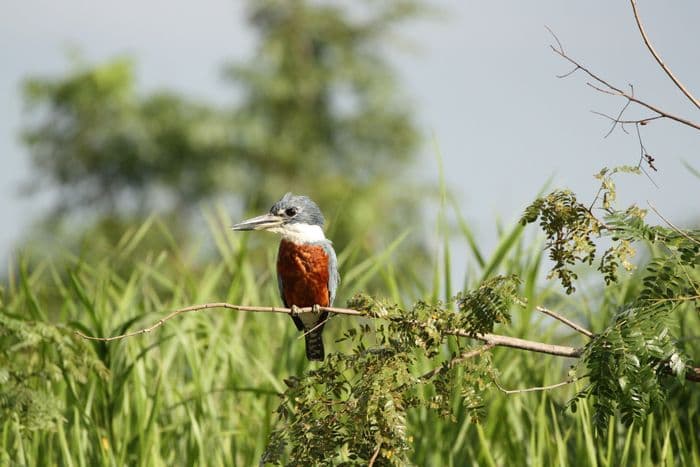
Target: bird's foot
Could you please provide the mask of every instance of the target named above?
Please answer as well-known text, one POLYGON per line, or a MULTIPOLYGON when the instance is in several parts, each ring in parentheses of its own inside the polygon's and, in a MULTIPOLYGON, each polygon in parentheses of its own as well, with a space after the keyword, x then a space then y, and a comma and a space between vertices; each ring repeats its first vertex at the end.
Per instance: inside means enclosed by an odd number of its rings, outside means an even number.
POLYGON ((321 312, 321 308, 318 304, 314 304, 312 307, 312 312, 315 314, 320 314, 321 312))
POLYGON ((290 315, 293 317, 297 317, 302 313, 301 309, 297 306, 296 305, 292 305, 290 315))

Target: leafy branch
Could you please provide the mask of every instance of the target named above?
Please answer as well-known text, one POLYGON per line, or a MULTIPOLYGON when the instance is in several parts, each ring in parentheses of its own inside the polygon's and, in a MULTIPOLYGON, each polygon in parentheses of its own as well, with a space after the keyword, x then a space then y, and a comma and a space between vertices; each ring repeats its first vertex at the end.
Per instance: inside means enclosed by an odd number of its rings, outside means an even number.
POLYGON ((529 303, 519 295, 520 279, 516 276, 498 276, 486 280, 473 290, 460 292, 445 303, 420 301, 408 308, 360 294, 352 298, 346 308, 329 307, 296 309, 215 303, 206 303, 177 309, 147 327, 111 337, 94 337, 75 331, 82 338, 99 341, 114 341, 152 332, 180 315, 220 308, 242 312, 291 314, 328 312, 330 317, 340 315, 359 319, 339 340, 351 344, 347 352, 331 354, 324 363, 288 380, 277 411, 277 421, 262 461, 306 465, 329 460, 342 464, 405 464, 411 444, 406 419, 409 410, 420 407, 433 410, 448 418, 454 417, 455 399, 474 421, 482 416, 486 391, 494 388, 508 395, 556 389, 580 381, 585 382, 567 406, 574 412, 583 398, 592 402, 595 431, 601 435, 608 429, 610 417, 618 413, 625 424, 635 424, 660 407, 674 387, 687 381, 700 383, 700 370, 682 350, 672 331, 678 310, 700 308, 700 231, 683 230, 665 220, 669 227, 646 224, 645 211, 634 206, 621 211, 616 206, 615 174, 640 171, 633 166, 602 170, 597 176, 601 184, 591 204, 583 204, 571 191, 557 190, 533 202, 523 215, 522 223, 539 223, 546 236, 545 245, 553 262, 550 277, 559 279, 568 293, 574 293, 578 265, 593 266, 610 285, 620 282, 619 269, 631 269, 636 244, 646 244, 654 250, 636 294, 626 299, 607 327, 593 331, 550 308, 529 303), (551 385, 509 390, 500 386, 490 353, 498 346, 573 359, 577 361, 565 381, 551 385), (497 332, 496 327, 509 325, 513 310, 530 307, 584 336, 586 343, 577 347, 523 339, 497 332), (599 253, 598 239, 607 237, 612 245, 599 253), (431 368, 416 374, 418 364, 431 368), (469 340, 482 342, 474 347, 469 340))
POLYGON ((526 210, 521 220, 523 224, 538 222, 546 236, 546 247, 553 265, 548 278, 558 278, 568 294, 575 292, 573 281, 578 277, 574 269, 577 264, 590 266, 597 260, 597 271, 601 273, 607 285, 617 283, 620 266, 629 271, 635 268, 631 261, 635 253, 634 244, 646 245, 654 254, 645 269, 641 289, 636 296, 619 305, 620 309, 606 329, 593 335, 583 349, 580 366, 585 366, 588 383, 568 405, 575 411, 578 399, 584 397, 593 399, 593 420, 596 431, 601 434, 608 429, 610 416, 619 412, 624 423, 631 424, 640 421, 662 404, 673 387, 673 381, 699 381, 698 368, 693 368, 672 335, 673 317, 685 303, 691 309, 700 309, 700 230, 681 230, 650 206, 669 227, 650 225, 645 222, 646 211, 635 206, 620 210, 615 207, 616 189, 613 177, 617 172, 638 173, 637 167, 622 167, 614 169, 604 169, 596 176, 602 183, 590 206, 581 203, 571 191, 556 191, 535 201, 526 210), (598 250, 597 239, 607 237, 612 243, 601 255, 598 250), (592 213, 594 209, 603 213, 601 220, 592 213))
MULTIPOLYGON (((458 294, 453 300, 457 312, 446 303, 429 304, 421 301, 408 310, 361 294, 349 301, 352 308, 321 308, 331 314, 372 320, 349 329, 341 339, 354 342, 351 352, 331 354, 321 366, 285 380, 287 387, 277 411, 278 427, 272 434, 263 461, 272 463, 292 458, 295 463, 306 464, 332 458, 342 462, 366 463, 373 459, 382 463, 403 463, 411 442, 406 432, 406 410, 424 405, 452 417, 452 401, 455 394, 463 400, 465 409, 477 420, 482 414, 484 393, 491 385, 506 394, 555 389, 585 378, 590 381, 568 405, 574 411, 580 398, 594 398, 594 421, 600 431, 614 410, 621 410, 625 422, 635 422, 664 399, 666 381, 675 378, 700 383, 700 369, 689 366, 689 360, 677 350, 668 331, 669 311, 679 306, 679 301, 662 301, 654 303, 655 314, 642 313, 644 303, 617 316, 611 325, 600 333, 594 334, 555 311, 539 306, 534 308, 591 338, 584 347, 570 347, 527 340, 493 333, 495 324, 508 324, 512 305, 525 306, 526 302, 516 295, 517 280, 513 277, 497 277, 487 281, 475 290, 458 294), (565 381, 549 386, 510 390, 502 388, 496 378, 497 370, 491 365, 490 350, 499 346, 577 359, 587 372, 578 377, 575 370, 565 381), (483 341, 483 345, 464 349, 444 359, 444 345, 449 335, 483 341), (435 363, 434 368, 418 376, 410 372, 420 355, 435 363), (647 391, 639 404, 635 404, 641 387, 647 391), (426 386, 432 387, 429 392, 418 390, 426 386)), ((254 313, 314 313, 312 308, 255 307, 220 303, 209 303, 177 309, 148 327, 113 337, 93 337, 77 332, 80 337, 101 341, 119 340, 151 332, 183 314, 220 308, 254 313)))
MULTIPOLYGON (((91 336, 77 330, 73 331, 75 335, 87 340, 107 342, 119 340, 150 333, 164 325, 169 321, 183 314, 216 309, 226 309, 244 312, 294 314, 315 313, 311 307, 298 308, 272 307, 240 305, 218 302, 194 305, 174 310, 163 318, 157 320, 152 325, 122 334, 108 337, 91 336)), ((493 347, 500 346, 565 357, 578 357, 583 349, 550 344, 491 333, 478 333, 465 329, 455 329, 445 329, 445 334, 463 337, 470 337, 483 342, 493 347)), ((328 320, 334 315, 343 315, 370 318, 384 318, 383 309, 375 310, 371 313, 349 308, 329 307, 318 307, 318 311, 331 313, 328 320)), ((568 320, 552 311, 538 306, 537 310, 545 310, 549 316, 555 316, 560 320, 568 320)), ((573 323, 578 329, 584 329, 579 325, 573 323)), ((414 325, 420 326, 420 322, 415 321, 414 325)), ((519 302, 524 305, 524 301, 519 302)))
MULTIPOLYGON (((495 347, 504 347, 569 358, 579 358, 585 353, 585 347, 575 347, 551 344, 499 334, 474 332, 464 328, 447 328, 442 330, 442 334, 470 338, 484 342, 487 349, 495 347)), ((88 340, 107 342, 124 339, 152 332, 174 318, 182 314, 217 309, 226 309, 245 312, 293 314, 295 312, 292 308, 238 305, 226 303, 207 303, 185 307, 175 310, 147 327, 119 335, 107 337, 89 336, 75 329, 74 334, 88 340)), ((396 319, 390 318, 386 307, 381 305, 376 309, 364 310, 358 309, 334 307, 318 307, 319 312, 328 312, 332 315, 350 316, 380 319, 396 319)), ((535 309, 566 324, 590 338, 596 338, 595 334, 587 330, 582 326, 545 307, 536 306, 535 309)), ((694 382, 700 382, 700 367, 696 368, 688 368, 688 372, 685 376, 687 380, 694 382)), ((402 322, 425 329, 431 328, 432 324, 400 319, 402 322)), ((700 300, 700 295, 694 296, 679 297, 675 300, 666 299, 666 302, 700 300)), ((296 308, 296 313, 315 313, 311 307, 296 308)), ((369 297, 359 296, 353 300, 367 300, 369 297)), ((518 300, 518 304, 525 306, 525 301, 518 300)), ((425 375, 420 378, 426 379, 425 375)))

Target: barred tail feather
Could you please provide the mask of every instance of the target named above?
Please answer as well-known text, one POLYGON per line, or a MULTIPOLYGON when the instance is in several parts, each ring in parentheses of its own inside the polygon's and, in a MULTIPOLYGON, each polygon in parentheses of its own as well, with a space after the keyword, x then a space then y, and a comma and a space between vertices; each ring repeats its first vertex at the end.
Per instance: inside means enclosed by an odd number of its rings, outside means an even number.
POLYGON ((320 361, 324 360, 325 353, 324 352, 324 347, 322 337, 322 329, 317 329, 305 335, 306 347, 306 355, 308 360, 313 361, 315 360, 320 361))

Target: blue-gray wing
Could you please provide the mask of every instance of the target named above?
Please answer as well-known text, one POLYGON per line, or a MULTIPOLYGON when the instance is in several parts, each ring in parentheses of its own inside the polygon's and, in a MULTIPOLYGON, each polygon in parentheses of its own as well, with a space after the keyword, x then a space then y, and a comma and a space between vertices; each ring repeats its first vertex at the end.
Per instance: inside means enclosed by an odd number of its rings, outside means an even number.
POLYGON ((335 298, 338 286, 340 282, 340 276, 338 270, 338 264, 336 255, 331 243, 332 242, 323 242, 322 246, 325 252, 328 256, 328 265, 329 279, 328 283, 329 297, 329 306, 332 306, 335 298))
POLYGON ((277 275, 277 281, 278 289, 282 302, 286 308, 290 306, 286 303, 285 296, 283 286, 282 279, 279 273, 277 275))

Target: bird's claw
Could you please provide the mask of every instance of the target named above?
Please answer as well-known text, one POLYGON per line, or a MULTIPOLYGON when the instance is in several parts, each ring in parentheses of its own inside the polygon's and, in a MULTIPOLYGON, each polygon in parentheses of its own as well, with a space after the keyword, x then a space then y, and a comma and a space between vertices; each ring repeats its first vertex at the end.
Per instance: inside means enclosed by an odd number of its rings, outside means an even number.
POLYGON ((316 314, 320 314, 321 310, 319 305, 318 304, 314 304, 312 307, 312 312, 316 314))
POLYGON ((300 313, 301 315, 301 310, 298 306, 294 305, 291 306, 291 311, 290 313, 292 317, 298 317, 300 313))

